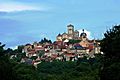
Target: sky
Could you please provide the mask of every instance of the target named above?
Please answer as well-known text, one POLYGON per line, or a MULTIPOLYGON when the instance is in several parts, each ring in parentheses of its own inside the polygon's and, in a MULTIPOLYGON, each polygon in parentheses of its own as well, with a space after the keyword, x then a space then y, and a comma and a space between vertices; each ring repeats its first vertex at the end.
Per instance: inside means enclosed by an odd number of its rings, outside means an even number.
POLYGON ((39 41, 43 38, 45 37, 52 40, 53 41, 55 41, 56 37, 59 33, 67 32, 67 25, 70 24, 74 25, 75 29, 81 31, 83 28, 88 33, 88 37, 91 39, 95 38, 96 39, 102 39, 103 37, 103 32, 104 34, 106 30, 111 28, 111 27, 120 23, 120 0, 0 0, 0 41, 8 47, 12 48, 18 45, 20 45, 34 42, 35 41, 39 41))

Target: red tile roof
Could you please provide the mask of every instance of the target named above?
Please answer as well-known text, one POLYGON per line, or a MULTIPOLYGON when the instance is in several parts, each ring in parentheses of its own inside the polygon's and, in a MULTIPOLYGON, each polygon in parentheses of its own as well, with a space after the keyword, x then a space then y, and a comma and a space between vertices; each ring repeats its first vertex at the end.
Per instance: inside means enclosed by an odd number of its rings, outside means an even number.
POLYGON ((65 53, 65 56, 72 57, 76 56, 75 55, 74 53, 65 53))

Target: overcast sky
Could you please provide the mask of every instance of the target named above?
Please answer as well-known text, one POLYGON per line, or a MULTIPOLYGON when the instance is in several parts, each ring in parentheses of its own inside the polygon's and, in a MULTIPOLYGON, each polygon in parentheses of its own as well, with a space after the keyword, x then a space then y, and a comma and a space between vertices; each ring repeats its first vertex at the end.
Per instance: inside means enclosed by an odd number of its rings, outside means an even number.
POLYGON ((67 31, 66 29, 67 27, 66 26, 70 23, 74 25, 77 30, 85 29, 90 35, 88 36, 91 38, 101 39, 103 37, 103 33, 112 26, 120 23, 120 0, 0 0, 0 41, 5 44, 6 44, 6 47, 12 47, 23 44, 35 42, 33 41, 39 41, 43 38, 45 37, 51 39, 53 42, 56 38, 56 36, 58 33, 62 33, 67 31))

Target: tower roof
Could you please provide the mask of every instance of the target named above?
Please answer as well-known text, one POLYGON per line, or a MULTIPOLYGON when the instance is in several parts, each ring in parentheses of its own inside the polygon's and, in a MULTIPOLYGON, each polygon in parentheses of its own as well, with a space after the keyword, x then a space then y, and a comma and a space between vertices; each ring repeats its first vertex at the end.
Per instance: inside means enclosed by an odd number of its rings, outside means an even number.
POLYGON ((60 33, 56 36, 62 36, 60 33))
POLYGON ((70 24, 68 25, 66 26, 68 27, 75 27, 71 24, 70 24))
POLYGON ((83 32, 79 35, 82 36, 87 36, 87 35, 84 31, 84 29, 82 30, 83 32))

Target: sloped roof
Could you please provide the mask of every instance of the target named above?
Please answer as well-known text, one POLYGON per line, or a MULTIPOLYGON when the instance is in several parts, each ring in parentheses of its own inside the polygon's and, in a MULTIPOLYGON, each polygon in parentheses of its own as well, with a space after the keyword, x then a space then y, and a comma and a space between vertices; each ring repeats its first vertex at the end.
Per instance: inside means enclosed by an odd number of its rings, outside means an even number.
POLYGON ((72 27, 70 26, 75 27, 71 24, 68 24, 70 25, 67 25, 67 27, 72 27))
POLYGON ((87 35, 84 31, 84 29, 82 30, 83 32, 79 35, 82 36, 87 36, 87 35))
POLYGON ((60 33, 56 36, 62 36, 60 33))
POLYGON ((82 50, 86 48, 84 47, 83 47, 79 44, 78 43, 74 45, 74 48, 77 49, 82 49, 82 50))

